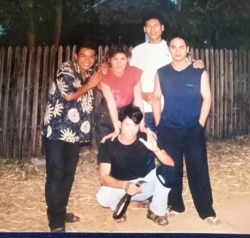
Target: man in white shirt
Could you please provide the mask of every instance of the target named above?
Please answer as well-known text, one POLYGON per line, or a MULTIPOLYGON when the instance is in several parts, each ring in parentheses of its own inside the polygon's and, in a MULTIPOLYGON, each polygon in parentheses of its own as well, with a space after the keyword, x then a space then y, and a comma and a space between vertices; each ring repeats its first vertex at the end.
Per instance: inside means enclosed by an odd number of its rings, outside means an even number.
MULTIPOLYGON (((133 48, 132 52, 132 56, 129 62, 131 66, 135 66, 144 71, 141 78, 143 103, 146 127, 148 127, 154 132, 156 132, 156 128, 152 112, 152 107, 151 105, 154 99, 153 93, 154 85, 154 77, 158 69, 172 62, 172 58, 169 52, 168 46, 166 41, 162 39, 162 34, 164 30, 163 17, 157 12, 152 11, 145 14, 142 20, 144 26, 143 29, 147 37, 147 41, 133 48)), ((155 157, 152 152, 148 157, 147 165, 148 171, 150 171, 155 168, 155 157)), ((204 64, 202 60, 197 60, 193 63, 193 67, 197 68, 204 68, 204 64)), ((163 109, 164 104, 163 98, 162 99, 161 104, 163 109)))
MULTIPOLYGON (((157 13, 152 12, 145 15, 142 20, 144 25, 143 29, 149 40, 133 48, 132 53, 132 57, 130 61, 130 65, 135 66, 143 70, 143 73, 141 78, 143 103, 145 116, 145 121, 146 127, 149 127, 152 131, 156 131, 155 123, 153 117, 151 104, 154 99, 153 93, 154 85, 154 77, 158 69, 163 66, 170 63, 172 59, 168 49, 167 42, 162 39, 162 34, 164 30, 163 17, 157 13)), ((147 165, 148 171, 154 169, 155 165, 155 159, 153 153, 148 157, 148 161, 147 165)))

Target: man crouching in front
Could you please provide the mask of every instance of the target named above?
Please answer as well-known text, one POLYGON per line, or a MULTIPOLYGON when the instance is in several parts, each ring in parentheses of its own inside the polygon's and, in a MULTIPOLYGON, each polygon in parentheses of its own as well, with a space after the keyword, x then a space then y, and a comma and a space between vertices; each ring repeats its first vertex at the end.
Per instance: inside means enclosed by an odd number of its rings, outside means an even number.
MULTIPOLYGON (((160 149, 153 133, 148 128, 147 133, 140 132, 139 128, 143 115, 139 107, 130 105, 120 109, 118 114, 120 133, 112 142, 110 139, 101 144, 98 155, 98 162, 100 165, 100 171, 99 173, 101 186, 96 196, 98 202, 101 206, 110 208, 113 212, 117 209, 117 205, 122 197, 126 194, 130 195, 132 201, 144 201, 152 197, 151 203, 147 205, 148 210, 147 217, 161 226, 169 224, 166 213, 168 194, 175 181, 174 162, 170 156, 165 151, 160 149), (147 175, 147 155, 152 150, 160 162, 160 166, 151 171, 147 175)), ((126 221, 126 212, 116 221, 121 222, 126 221)))

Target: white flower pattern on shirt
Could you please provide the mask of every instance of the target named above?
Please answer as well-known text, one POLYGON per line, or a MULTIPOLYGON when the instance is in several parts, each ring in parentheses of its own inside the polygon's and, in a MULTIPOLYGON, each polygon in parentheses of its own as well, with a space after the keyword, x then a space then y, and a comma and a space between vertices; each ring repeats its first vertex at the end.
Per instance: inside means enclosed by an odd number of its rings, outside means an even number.
POLYGON ((82 96, 74 100, 67 101, 63 98, 67 95, 75 93, 77 89, 83 85, 84 83, 80 70, 77 64, 73 61, 69 61, 62 64, 58 70, 56 76, 51 85, 49 92, 47 105, 46 110, 44 117, 44 121, 42 127, 42 135, 43 135, 50 139, 57 140, 61 140, 72 143, 78 142, 85 143, 90 141, 91 114, 93 109, 93 101, 94 99, 92 90, 90 90, 82 96))
POLYGON ((78 109, 72 108, 74 109, 70 109, 68 112, 68 116, 71 121, 75 123, 77 123, 80 119, 79 114, 77 110, 78 109))
POLYGON ((61 140, 65 140, 65 141, 73 143, 77 142, 79 138, 75 135, 77 134, 75 133, 71 130, 68 128, 66 129, 61 131, 62 135, 61 133, 61 140))
POLYGON ((49 124, 52 117, 53 117, 54 111, 53 113, 54 109, 50 103, 48 102, 46 109, 46 111, 44 117, 44 124, 47 125, 49 124))

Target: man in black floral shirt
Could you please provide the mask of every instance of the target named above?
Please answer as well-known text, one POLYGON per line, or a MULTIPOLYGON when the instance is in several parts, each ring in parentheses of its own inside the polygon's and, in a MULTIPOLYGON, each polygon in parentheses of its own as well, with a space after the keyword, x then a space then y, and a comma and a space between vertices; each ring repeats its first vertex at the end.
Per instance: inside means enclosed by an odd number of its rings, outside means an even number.
POLYGON ((47 206, 47 211, 49 226, 52 232, 65 232, 65 222, 72 222, 79 221, 80 218, 71 213, 67 213, 66 209, 71 189, 73 182, 79 155, 79 143, 85 143, 90 141, 91 121, 91 115, 93 108, 93 93, 92 88, 98 84, 102 76, 102 72, 98 71, 88 78, 88 70, 94 65, 96 53, 95 48, 91 42, 86 42, 77 46, 73 61, 64 62, 59 68, 50 89, 48 99, 47 106, 42 127, 42 132, 44 143, 46 162, 46 172, 47 174, 45 188, 45 195, 47 206))

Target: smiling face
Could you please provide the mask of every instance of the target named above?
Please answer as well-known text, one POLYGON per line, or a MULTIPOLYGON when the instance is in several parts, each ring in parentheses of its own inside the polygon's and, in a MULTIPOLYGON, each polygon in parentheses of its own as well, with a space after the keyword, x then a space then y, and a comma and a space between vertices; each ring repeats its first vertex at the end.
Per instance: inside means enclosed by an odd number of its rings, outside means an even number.
POLYGON ((127 66, 129 61, 128 57, 123 53, 117 53, 112 57, 111 57, 109 61, 113 72, 117 75, 119 75, 123 74, 123 73, 127 66))
POLYGON ((177 37, 172 39, 171 40, 169 43, 169 51, 172 57, 173 61, 181 61, 186 60, 187 53, 189 52, 189 48, 184 40, 184 39, 177 37))
POLYGON ((147 35, 149 39, 149 43, 160 43, 162 39, 161 37, 162 33, 164 30, 164 25, 162 25, 158 19, 151 19, 147 21, 144 27, 144 31, 147 35))
POLYGON ((81 72, 84 73, 89 69, 92 67, 95 62, 95 50, 88 48, 81 48, 77 55, 76 53, 75 56, 75 60, 80 69, 81 72))

